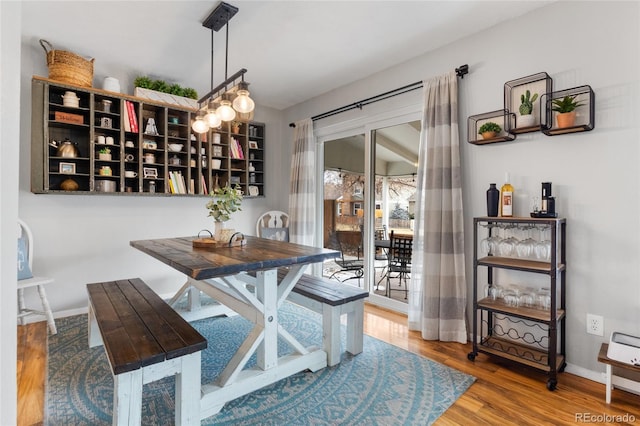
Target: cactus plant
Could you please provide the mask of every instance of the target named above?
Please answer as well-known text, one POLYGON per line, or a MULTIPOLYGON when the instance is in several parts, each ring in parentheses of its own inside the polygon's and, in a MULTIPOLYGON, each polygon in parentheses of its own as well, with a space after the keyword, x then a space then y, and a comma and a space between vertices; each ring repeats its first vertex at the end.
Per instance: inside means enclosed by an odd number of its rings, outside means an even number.
POLYGON ((531 90, 526 90, 525 94, 521 94, 521 104, 519 108, 520 115, 530 115, 533 110, 533 104, 536 100, 538 98, 538 94, 536 92, 532 97, 530 91, 531 90))

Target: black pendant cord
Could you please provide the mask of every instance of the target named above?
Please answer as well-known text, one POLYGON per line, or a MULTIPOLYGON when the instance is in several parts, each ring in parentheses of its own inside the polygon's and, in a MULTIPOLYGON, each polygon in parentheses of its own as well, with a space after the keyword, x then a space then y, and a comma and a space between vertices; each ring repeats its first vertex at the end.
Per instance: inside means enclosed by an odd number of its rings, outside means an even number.
POLYGON ((228 20, 229 22, 230 17, 227 18, 226 30, 225 51, 225 80, 229 79, 228 78, 228 51, 229 31, 229 25, 228 20))
POLYGON ((211 33, 211 73, 210 90, 214 89, 213 88, 214 82, 214 76, 213 78, 214 72, 214 32, 212 28, 211 33))
MULTIPOLYGON (((363 106, 394 97, 406 93, 419 89, 423 87, 422 81, 419 81, 378 95, 337 108, 311 117, 311 121, 315 121, 355 109, 362 109, 363 106)), ((465 64, 455 69, 456 75, 462 79, 469 72, 468 65, 465 64)), ((290 123, 289 126, 295 128, 295 123, 290 123)))

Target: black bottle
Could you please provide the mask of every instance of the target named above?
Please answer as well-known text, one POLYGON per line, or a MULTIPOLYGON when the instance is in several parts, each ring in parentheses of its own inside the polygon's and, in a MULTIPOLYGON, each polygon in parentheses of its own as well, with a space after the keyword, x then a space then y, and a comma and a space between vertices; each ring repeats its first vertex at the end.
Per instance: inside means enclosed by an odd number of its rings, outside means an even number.
POLYGON ((496 183, 490 183, 490 187, 487 191, 487 216, 492 217, 497 217, 498 215, 499 204, 500 192, 496 187, 496 183))

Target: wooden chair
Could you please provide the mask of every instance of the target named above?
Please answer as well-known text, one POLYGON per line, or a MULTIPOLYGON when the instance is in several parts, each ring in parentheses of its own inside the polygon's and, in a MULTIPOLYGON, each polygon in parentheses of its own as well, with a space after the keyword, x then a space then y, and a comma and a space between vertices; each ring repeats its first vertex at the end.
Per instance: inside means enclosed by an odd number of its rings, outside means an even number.
POLYGON ((389 259, 387 277, 387 287, 386 289, 387 297, 390 297, 391 288, 390 283, 390 278, 399 278, 399 285, 400 287, 404 281, 405 300, 407 297, 408 290, 407 283, 407 279, 411 271, 411 263, 413 236, 409 235, 395 235, 392 230, 390 238, 390 242, 389 259), (396 277, 392 277, 392 273, 397 273, 396 277))
POLYGON ((49 329, 52 335, 57 333, 55 322, 46 294, 44 286, 54 282, 53 278, 37 276, 32 276, 33 250, 34 252, 33 235, 30 229, 24 221, 18 219, 18 272, 19 278, 17 283, 18 297, 18 317, 20 324, 24 324, 24 317, 31 315, 42 315, 46 317, 49 329), (26 307, 24 297, 25 289, 36 287, 41 300, 42 310, 37 310, 26 307))
POLYGON ((278 240, 283 241, 289 241, 289 215, 283 211, 272 210, 263 214, 258 218, 256 226, 256 234, 258 237, 278 240))

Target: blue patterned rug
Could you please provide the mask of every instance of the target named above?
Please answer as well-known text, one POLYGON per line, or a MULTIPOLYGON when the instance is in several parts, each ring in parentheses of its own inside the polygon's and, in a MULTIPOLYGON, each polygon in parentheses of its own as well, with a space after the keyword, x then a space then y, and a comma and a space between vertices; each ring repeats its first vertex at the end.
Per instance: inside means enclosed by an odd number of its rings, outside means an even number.
MULTIPOLYGON (((431 424, 475 381, 473 377, 399 348, 365 335, 363 353, 357 356, 344 353, 340 364, 314 373, 302 372, 226 404, 221 412, 202 421, 203 425, 402 425, 431 424)), ((58 334, 49 337, 48 380, 46 387, 45 425, 110 425, 113 400, 113 382, 103 347, 88 348, 86 315, 80 315, 57 320, 58 334)), ((211 382, 250 330, 249 321, 238 316, 196 321, 191 324, 209 341, 209 348, 203 352, 202 363, 203 383, 211 382)), ((167 378, 144 386, 142 425, 169 425, 174 423, 174 378, 167 378)), ((280 318, 287 329, 304 344, 322 346, 321 316, 305 309, 288 303, 279 312, 280 318)), ((290 352, 286 345, 281 342, 280 353, 290 352)))

